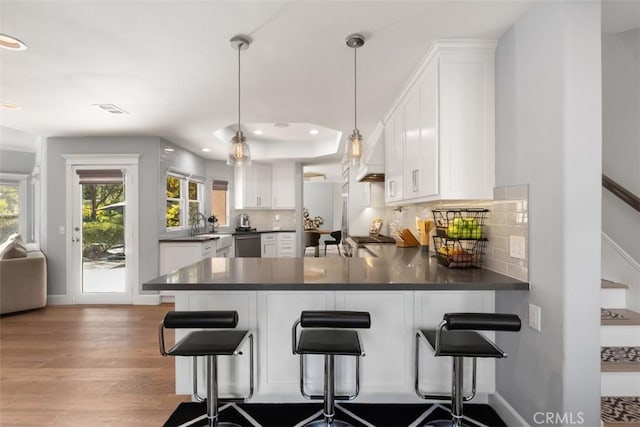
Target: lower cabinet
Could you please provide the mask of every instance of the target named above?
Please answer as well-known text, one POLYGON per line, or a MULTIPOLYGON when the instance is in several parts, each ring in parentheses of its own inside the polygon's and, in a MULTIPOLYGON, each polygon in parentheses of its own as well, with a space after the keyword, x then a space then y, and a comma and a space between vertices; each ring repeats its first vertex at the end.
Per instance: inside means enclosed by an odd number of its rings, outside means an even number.
POLYGON ((277 257, 277 233, 261 233, 261 257, 265 258, 266 257, 270 258, 277 257))
POLYGON ((202 259, 211 257, 216 253, 215 244, 215 240, 206 240, 208 241, 186 242, 160 242, 160 259, 159 266, 160 274, 166 274, 177 269, 196 262, 202 259))
POLYGON ((296 257, 296 232, 280 232, 276 233, 261 233, 261 257, 296 257))
MULTIPOLYGON (((176 310, 237 310, 239 314, 239 328, 252 330, 255 338, 255 393, 252 402, 304 402, 299 390, 299 356, 292 354, 292 326, 303 310, 341 310, 368 311, 371 316, 371 328, 358 330, 366 355, 361 359, 360 394, 357 400, 363 404, 383 401, 400 403, 422 402, 414 393, 414 358, 416 328, 436 328, 445 312, 494 312, 494 291, 471 292, 459 291, 334 291, 276 290, 270 291, 181 291, 176 294, 176 310)), ((221 394, 240 395, 247 390, 248 372, 248 344, 244 345, 242 357, 220 358, 219 382, 221 394)), ((421 350, 421 389, 435 392, 450 392, 450 359, 432 357, 432 350, 425 348, 421 350)), ((323 394, 323 356, 306 356, 304 381, 307 392, 323 394)), ((337 357, 336 362, 336 391, 340 393, 353 391, 355 359, 351 357, 337 357)), ((491 393, 495 387, 494 359, 478 360, 478 393, 491 393)), ((176 390, 178 394, 188 394, 191 390, 191 359, 176 358, 176 390)), ((204 387, 204 370, 199 375, 200 387, 204 387)), ((183 336, 184 332, 177 330, 176 338, 183 336)), ((470 362, 464 369, 471 369, 470 362)))
POLYGON ((277 257, 296 257, 296 232, 284 232, 278 233, 277 240, 277 257))

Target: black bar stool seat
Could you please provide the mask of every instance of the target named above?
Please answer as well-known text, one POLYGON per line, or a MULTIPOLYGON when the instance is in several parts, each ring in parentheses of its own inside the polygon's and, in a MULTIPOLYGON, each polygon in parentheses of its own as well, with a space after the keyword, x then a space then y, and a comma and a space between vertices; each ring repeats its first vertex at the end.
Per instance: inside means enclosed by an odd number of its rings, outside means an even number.
POLYGON ((446 313, 437 329, 420 329, 416 331, 415 348, 415 392, 420 398, 438 400, 451 400, 452 412, 452 419, 432 421, 426 426, 433 427, 459 427, 468 426, 463 421, 463 402, 471 400, 475 396, 476 388, 476 358, 503 358, 508 356, 490 340, 476 331, 519 331, 521 327, 521 321, 517 315, 497 313, 446 313), (436 357, 452 357, 452 390, 450 395, 432 394, 425 394, 419 389, 420 369, 420 338, 425 339, 432 348, 436 357), (472 390, 469 396, 464 396, 463 392, 464 366, 463 361, 465 357, 473 358, 472 371, 472 390))
POLYGON ((219 355, 233 355, 239 353, 239 348, 246 338, 248 331, 244 330, 234 330, 230 331, 196 331, 189 334, 167 351, 167 354, 171 356, 196 356, 219 355))
MULTIPOLYGON (((505 354, 490 341, 481 334, 473 331, 460 331, 454 330, 442 335, 440 346, 439 356, 451 356, 497 358, 503 358, 505 354)), ((432 348, 436 349, 436 336, 437 332, 434 328, 433 330, 420 330, 432 348)))
POLYGON ((292 330, 292 349, 294 354, 300 355, 300 392, 306 399, 324 399, 324 419, 310 422, 306 427, 345 427, 350 425, 335 418, 335 400, 352 400, 359 394, 359 360, 364 354, 357 331, 350 329, 370 328, 370 314, 366 312, 340 311, 303 311, 300 318, 294 324, 292 330), (334 360, 335 356, 350 356, 356 358, 356 381, 355 392, 350 395, 335 395, 335 381, 334 360), (304 385, 304 355, 324 355, 324 395, 310 395, 306 393, 304 385), (298 325, 303 329, 298 340, 297 334, 298 325))
POLYGON ((297 354, 321 354, 360 356, 362 353, 360 342, 357 332, 348 330, 303 330, 300 335, 297 350, 297 354))
POLYGON ((237 424, 218 422, 218 401, 245 401, 253 395, 253 335, 247 330, 236 330, 238 315, 236 311, 173 311, 167 313, 159 327, 159 337, 160 353, 164 356, 186 356, 193 357, 193 395, 196 401, 206 401, 206 422, 208 427, 236 427, 237 424), (250 342, 250 353, 249 362, 250 366, 249 393, 247 397, 227 399, 218 399, 217 369, 217 356, 234 356, 242 354, 241 349, 248 338, 250 342), (165 349, 164 334, 164 329, 199 329, 189 333, 168 350, 165 349), (206 398, 201 397, 197 390, 197 360, 198 356, 204 356, 206 360, 206 398))

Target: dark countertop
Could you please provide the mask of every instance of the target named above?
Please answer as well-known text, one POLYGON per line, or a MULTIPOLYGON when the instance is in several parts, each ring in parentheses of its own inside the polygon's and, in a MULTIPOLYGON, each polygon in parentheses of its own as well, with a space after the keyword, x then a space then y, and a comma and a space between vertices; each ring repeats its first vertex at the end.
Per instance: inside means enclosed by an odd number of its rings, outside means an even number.
MULTIPOLYGON (((233 230, 227 232, 223 231, 224 232, 208 233, 198 234, 192 237, 190 236, 171 236, 161 237, 158 242, 194 242, 201 241, 214 240, 219 239, 221 235, 226 235, 247 234, 247 232, 237 232, 233 230)), ((270 233, 291 232, 295 232, 295 230, 281 230, 263 229, 259 229, 254 232, 257 233, 270 233)))
POLYGON ((225 233, 207 233, 205 234, 199 234, 192 236, 186 236, 164 237, 160 238, 158 242, 199 242, 211 240, 216 240, 220 238, 220 235, 225 233))
POLYGON ((450 269, 437 263, 437 259, 421 252, 419 248, 401 248, 388 244, 373 244, 366 247, 378 257, 356 258, 323 257, 317 258, 215 258, 206 259, 144 283, 143 290, 299 290, 305 291, 403 290, 421 291, 454 290, 529 290, 529 284, 485 269, 450 269))

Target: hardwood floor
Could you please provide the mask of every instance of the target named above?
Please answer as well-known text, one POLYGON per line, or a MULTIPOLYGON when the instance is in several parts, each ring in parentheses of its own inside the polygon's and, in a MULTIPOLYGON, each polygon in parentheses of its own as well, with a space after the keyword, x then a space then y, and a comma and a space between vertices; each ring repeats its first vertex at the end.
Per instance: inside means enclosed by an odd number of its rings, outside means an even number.
MULTIPOLYGON (((189 396, 174 395, 174 359, 161 357, 158 349, 157 326, 166 312, 173 309, 172 303, 157 306, 51 306, 43 309, 1 317, 0 322, 0 425, 4 427, 20 427, 49 425, 69 427, 95 425, 108 425, 122 427, 161 426, 180 402, 190 400, 189 396)), ((173 332, 169 330, 166 336, 167 342, 173 342, 173 332)))

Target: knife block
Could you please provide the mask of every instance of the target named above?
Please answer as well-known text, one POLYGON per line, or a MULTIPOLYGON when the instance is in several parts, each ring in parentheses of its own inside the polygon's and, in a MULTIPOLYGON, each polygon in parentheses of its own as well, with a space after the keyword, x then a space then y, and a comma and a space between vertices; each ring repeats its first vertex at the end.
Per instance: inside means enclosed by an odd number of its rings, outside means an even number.
POLYGON ((399 234, 400 240, 396 242, 396 247, 415 247, 419 246, 419 242, 410 230, 404 227, 399 234))

